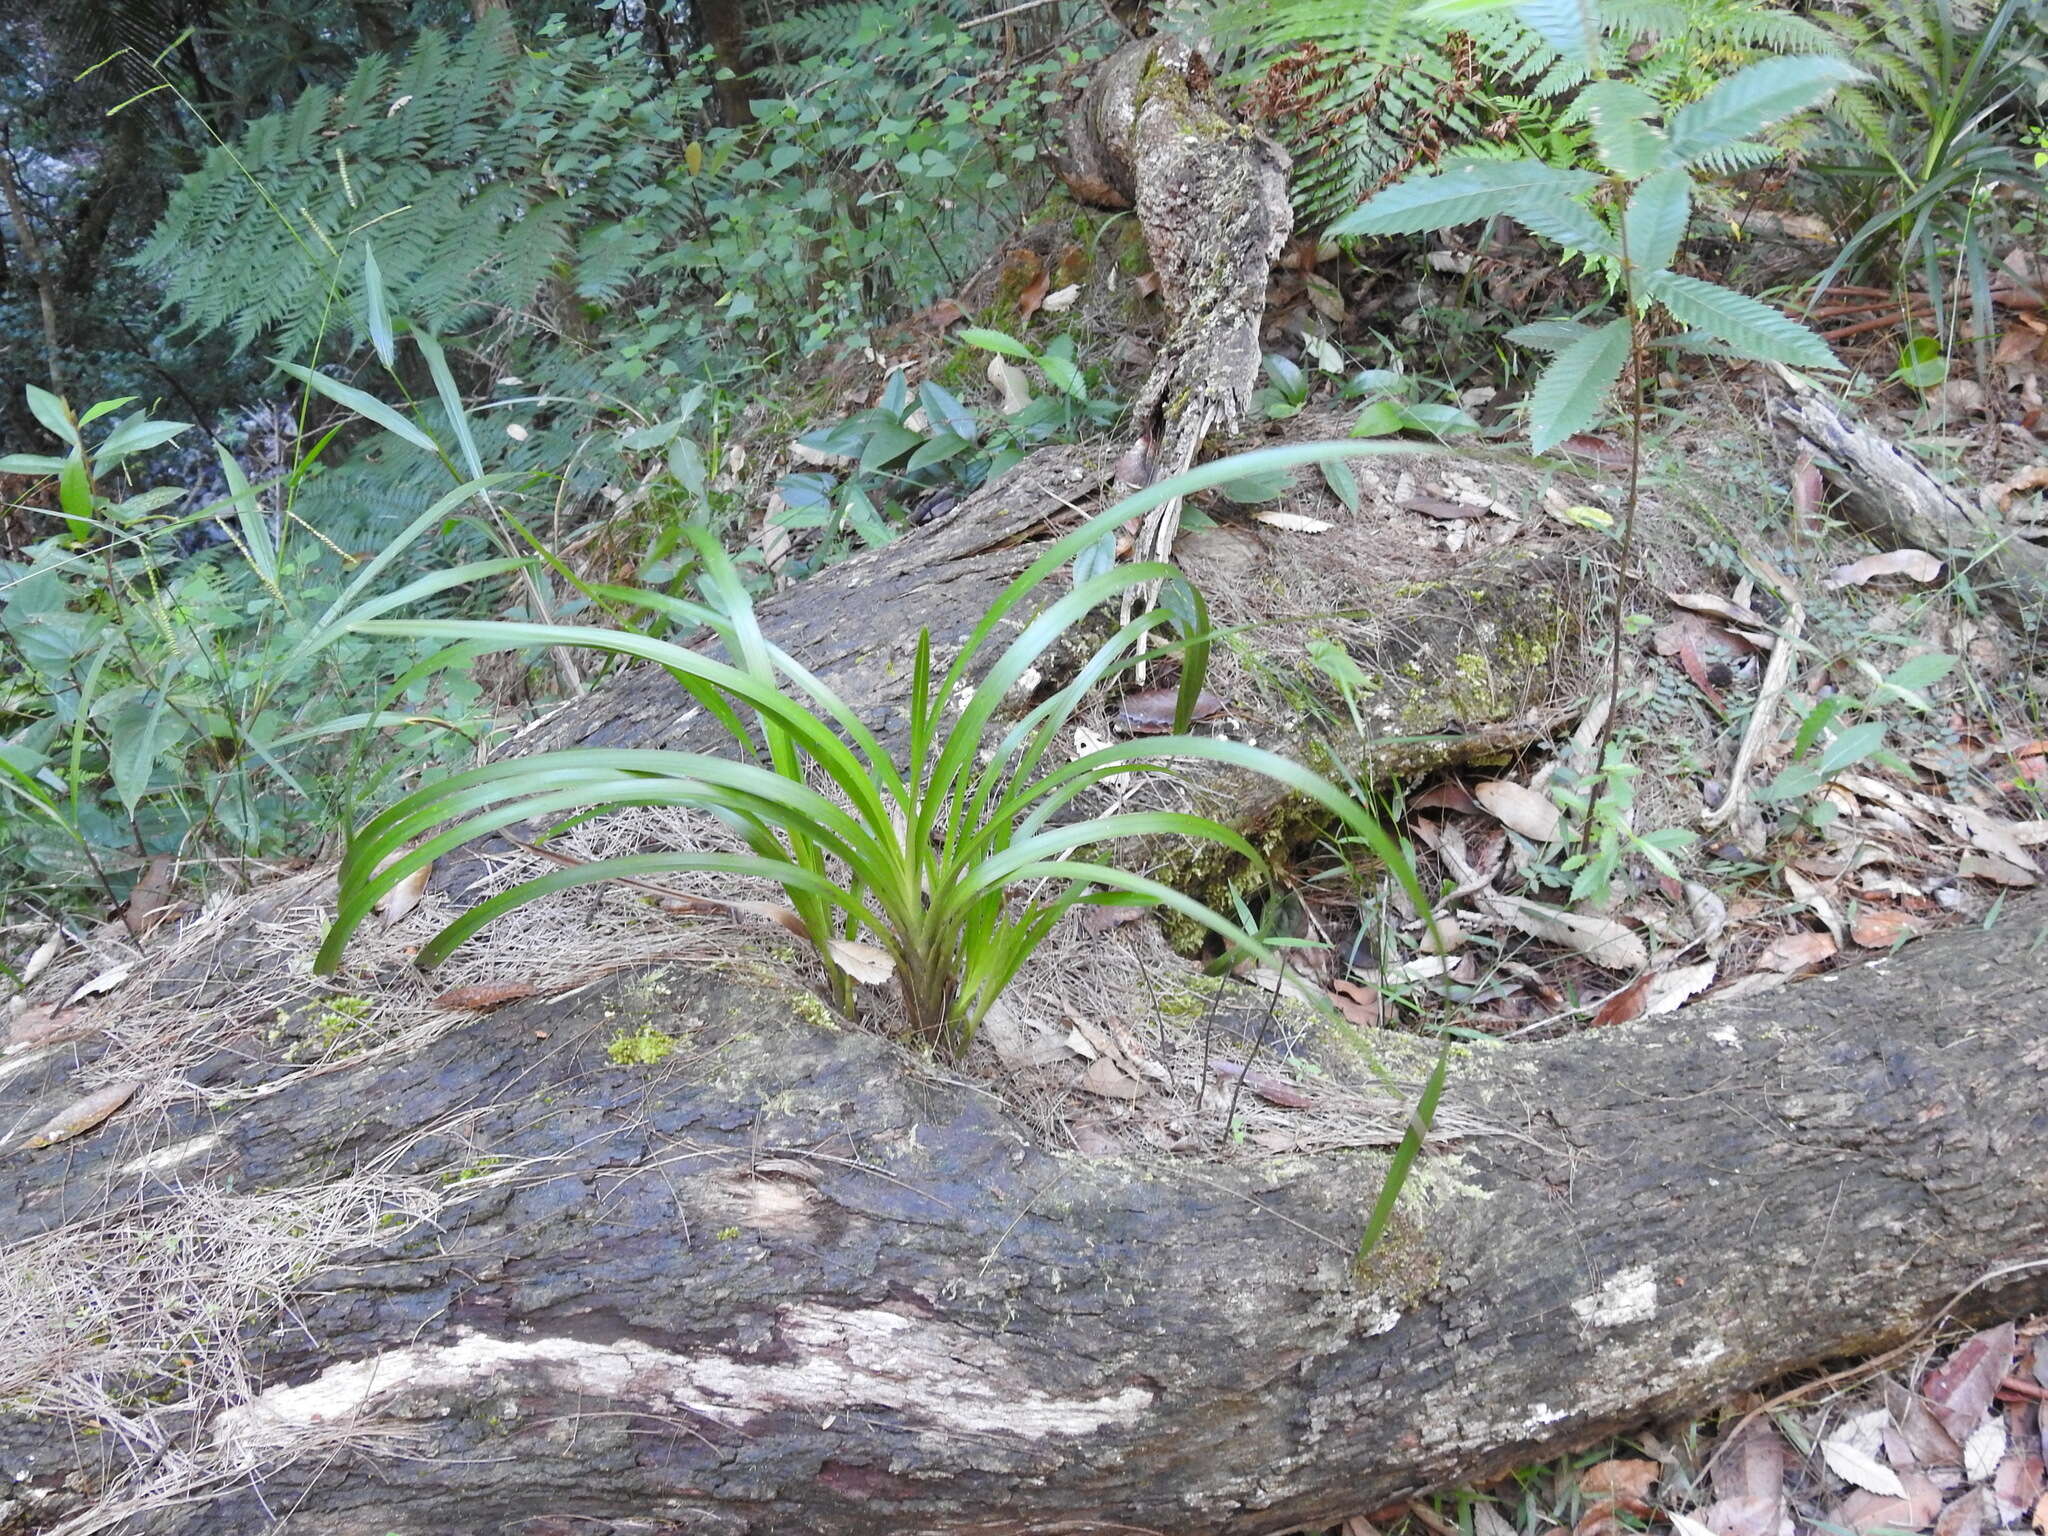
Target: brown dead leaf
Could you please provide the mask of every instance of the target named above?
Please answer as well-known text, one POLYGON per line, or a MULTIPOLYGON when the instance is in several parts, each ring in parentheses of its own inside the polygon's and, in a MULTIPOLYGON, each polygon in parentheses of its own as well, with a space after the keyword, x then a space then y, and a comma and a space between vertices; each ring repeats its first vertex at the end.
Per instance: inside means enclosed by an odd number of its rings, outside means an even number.
POLYGON ((1305 1109, 1314 1107, 1316 1100, 1289 1082, 1257 1071, 1246 1072, 1242 1064, 1215 1058, 1211 1064, 1211 1075, 1226 1081, 1242 1078, 1245 1088, 1264 1100, 1282 1108, 1305 1109))
POLYGON ((1652 978, 1647 974, 1637 978, 1626 987, 1610 996, 1593 1015, 1590 1023, 1594 1028, 1629 1022, 1641 1016, 1645 1010, 1647 992, 1652 978))
POLYGON ((1601 1499, 1590 1505, 1573 1525, 1572 1536, 1626 1536, 1627 1529, 1622 1523, 1615 1502, 1609 1499, 1601 1499))
POLYGON ((1079 1080, 1078 1086, 1086 1091, 1103 1097, 1126 1101, 1136 1100, 1143 1095, 1144 1089, 1142 1082, 1132 1076, 1107 1056, 1099 1056, 1092 1062, 1079 1080))
POLYGON ((139 1081, 130 1080, 111 1084, 68 1105, 31 1135, 26 1144, 30 1148, 41 1148, 62 1143, 91 1131, 103 1123, 127 1103, 140 1086, 139 1081))
POLYGON ((2044 1492, 2044 1464, 2041 1455, 2016 1451, 2002 1458, 1991 1481, 2002 1521, 2011 1523, 2033 1508, 2044 1492))
POLYGON ((1646 1505, 1649 1493, 1661 1477, 1660 1463, 1644 1459, 1610 1459, 1585 1469, 1579 1476, 1579 1487, 1582 1494, 1615 1498, 1627 1505, 1646 1505))
POLYGON ((1782 935, 1771 943, 1759 957, 1756 963, 1759 969, 1786 974, 1794 974, 1814 968, 1836 954, 1838 946, 1832 936, 1825 932, 1798 931, 1782 935))
POLYGON ((1330 983, 1329 994, 1340 1012, 1349 1023, 1362 1028, 1377 1027, 1381 1020, 1380 996, 1378 991, 1340 979, 1330 983))
POLYGON ((1810 452, 1802 452, 1792 471, 1792 499, 1795 518, 1800 529, 1808 533, 1819 533, 1823 527, 1822 510, 1824 503, 1825 483, 1822 475, 1810 452))
POLYGON ((1981 1489, 1972 1489, 1952 1502, 1937 1516, 1934 1526, 1934 1536, 1980 1536, 1986 1522, 1987 1502, 1981 1489))
POLYGON ((826 944, 831 960, 857 982, 866 985, 881 985, 894 975, 895 962, 887 952, 875 946, 851 940, 832 939, 826 944))
POLYGON ((1490 911, 1534 937, 1575 951, 1600 968, 1617 972, 1638 971, 1648 967, 1648 954, 1639 936, 1614 918, 1576 914, 1518 897, 1485 894, 1482 899, 1490 911))
POLYGON ((1930 1372, 1920 1384, 1919 1392, 1946 1431, 1958 1445, 1963 1444, 1982 1421, 1991 1406, 2000 1380, 2010 1371, 2017 1347, 2014 1324, 2006 1323, 1979 1333, 1959 1346, 1940 1367, 1930 1372))
POLYGON ((481 983, 451 988, 433 997, 431 1006, 446 1011, 463 1011, 482 1012, 537 995, 541 989, 534 983, 521 981, 502 981, 481 983))
POLYGON ((15 1017, 8 1027, 6 1043, 9 1052, 83 1037, 97 1029, 89 1013, 65 1012, 46 1005, 30 1008, 15 1017))
POLYGON ((170 854, 160 854, 150 860, 143 874, 133 888, 120 915, 130 934, 138 938, 145 936, 160 920, 158 915, 169 899, 174 883, 175 860, 170 854))
POLYGON ((1068 1048, 1056 1034, 1030 1026, 1006 998, 999 995, 986 1014, 976 1037, 977 1041, 986 1041, 1006 1068, 1016 1071, 1048 1066, 1068 1059, 1068 1048))
POLYGON ((1464 786, 1456 780, 1444 779, 1406 800, 1406 807, 1408 811, 1440 810, 1475 814, 1480 808, 1479 803, 1464 786))
POLYGON ((1836 568, 1824 581, 1824 586, 1833 589, 1863 585, 1877 578, 1899 575, 1921 584, 1935 581, 1941 574, 1944 562, 1924 550, 1907 548, 1876 554, 1836 568))
POLYGON ((59 1011, 70 1008, 86 998, 113 992, 125 983, 131 975, 132 967, 119 966, 100 973, 82 983, 67 996, 59 1011))
POLYGON ((1678 967, 1651 975, 1643 998, 1642 1017, 1659 1017, 1675 1011, 1691 998, 1713 983, 1718 969, 1718 961, 1712 959, 1691 965, 1678 967))
POLYGON ((1857 914, 1851 926, 1850 936, 1857 945, 1867 948, 1889 949, 1899 942, 1917 937, 1926 932, 1926 924, 1909 912, 1890 907, 1865 906, 1857 914))
MULTIPOLYGON (((1179 689, 1171 687, 1154 687, 1126 694, 1120 704, 1116 719, 1117 728, 1136 734, 1163 734, 1172 732, 1179 689)), ((1221 698, 1205 689, 1198 694, 1192 717, 1197 721, 1209 719, 1223 712, 1225 705, 1221 698)))
POLYGON ((1488 780, 1473 785, 1471 794, 1497 821, 1538 844, 1548 844, 1557 840, 1560 834, 1562 815, 1560 808, 1545 795, 1514 782, 1506 780, 1488 780))
POLYGON ((1086 905, 1082 910, 1080 922, 1083 932, 1093 936, 1098 936, 1137 921, 1149 915, 1151 908, 1141 905, 1111 904, 1086 905))
MULTIPOLYGON (((2022 468, 2012 476, 1986 487, 1986 492, 1994 499, 1999 511, 2006 511, 2017 494, 2026 491, 2048 488, 2048 464, 2037 463, 2022 468)), ((2029 336, 2027 350, 2032 350, 2033 345, 2039 338, 2029 336)))
POLYGON ((1418 513, 1439 521, 1453 521, 1485 518, 1488 509, 1482 505, 1476 505, 1430 496, 1416 496, 1401 502, 1401 509, 1418 513))
POLYGON ((1958 868, 1961 876, 2013 888, 2028 888, 2037 884, 2039 878, 2036 873, 1995 855, 1971 852, 1963 855, 1958 868))
POLYGON ((1738 624, 1746 628, 1768 630, 1771 626, 1762 616, 1746 605, 1706 593, 1666 593, 1667 599, 1677 606, 1738 624))
POLYGON ((430 860, 409 873, 374 903, 372 911, 382 919, 383 926, 388 929, 398 923, 418 907, 433 872, 433 864, 430 860))

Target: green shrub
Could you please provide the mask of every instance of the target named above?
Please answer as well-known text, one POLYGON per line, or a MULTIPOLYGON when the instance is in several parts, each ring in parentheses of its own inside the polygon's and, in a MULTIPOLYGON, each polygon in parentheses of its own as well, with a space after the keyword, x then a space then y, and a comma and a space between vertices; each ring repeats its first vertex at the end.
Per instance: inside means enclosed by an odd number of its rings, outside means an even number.
POLYGON ((994 603, 941 676, 922 636, 911 681, 907 769, 820 680, 764 638, 736 570, 711 537, 692 529, 702 602, 618 589, 604 595, 716 633, 731 663, 625 630, 499 623, 375 621, 365 630, 493 647, 584 646, 660 664, 731 736, 738 758, 644 750, 574 749, 499 762, 422 787, 358 829, 341 864, 339 909, 315 964, 328 974, 381 894, 428 860, 498 827, 569 812, 643 805, 687 806, 711 812, 744 839, 748 853, 682 852, 626 856, 556 871, 472 907, 422 947, 418 962, 429 967, 502 912, 556 890, 619 877, 706 870, 779 882, 847 1005, 854 971, 893 981, 916 1039, 956 1055, 965 1049, 996 998, 1065 912, 1082 903, 1157 902, 1262 955, 1268 947, 1193 897, 1093 858, 1090 851, 1127 837, 1190 837, 1217 844, 1256 866, 1263 861, 1235 830, 1182 812, 1129 812, 1057 821, 1093 787, 1198 758, 1262 772, 1319 803, 1413 887, 1413 876, 1388 833, 1351 797, 1288 759, 1229 740, 1184 734, 1203 680, 1209 639, 1202 600, 1170 566, 1143 563, 1086 574, 1029 620, 970 689, 968 679, 1006 625, 1072 560, 1091 567, 1105 535, 1165 499, 1249 475, 1394 447, 1349 443, 1273 448, 1206 466, 1140 492, 1054 542, 994 603), (1181 665, 1177 734, 1110 745, 1062 763, 1051 750, 1087 691, 1128 669, 1151 636, 1173 628, 1181 665), (1132 620, 1097 647, 1071 680, 996 737, 998 712, 1039 658, 1102 605, 1150 582, 1164 582, 1163 606, 1132 620), (845 804, 808 787, 809 772, 821 772, 845 804))
POLYGON ((360 634, 348 622, 522 566, 520 559, 467 563, 377 594, 378 578, 489 483, 460 484, 351 573, 341 553, 288 516, 272 511, 223 450, 229 497, 193 513, 176 515, 177 487, 127 494, 120 481, 125 461, 188 430, 110 401, 76 414, 64 400, 30 387, 30 407, 69 450, 62 458, 19 454, 0 460, 0 471, 51 477, 56 504, 36 511, 53 526, 15 561, 0 561, 0 798, 24 813, 0 819, 0 892, 27 887, 43 905, 108 904, 126 889, 120 873, 156 852, 263 857, 310 852, 380 773, 466 749, 480 701, 475 685, 413 642, 360 634), (181 550, 180 532, 215 519, 226 544, 194 556, 181 550), (363 750, 368 732, 385 732, 386 761, 366 770, 363 750))

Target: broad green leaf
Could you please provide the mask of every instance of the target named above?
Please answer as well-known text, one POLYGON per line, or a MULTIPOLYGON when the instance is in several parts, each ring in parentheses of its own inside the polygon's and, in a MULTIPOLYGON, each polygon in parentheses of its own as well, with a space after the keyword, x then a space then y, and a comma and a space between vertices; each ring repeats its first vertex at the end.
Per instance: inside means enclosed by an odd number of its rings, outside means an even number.
POLYGON ((922 445, 926 439, 909 429, 890 423, 879 427, 870 437, 860 456, 859 468, 864 471, 872 471, 894 462, 922 445))
POLYGON ((1752 298, 1706 281, 1666 271, 1644 274, 1644 291, 1661 303, 1683 324, 1710 334, 1748 357, 1804 368, 1835 368, 1841 366, 1824 340, 1809 328, 1752 298))
POLYGON ((1816 766, 1820 775, 1825 778, 1845 770, 1866 759, 1882 748, 1886 732, 1886 725, 1880 721, 1868 721, 1849 727, 1838 735, 1823 752, 1816 766))
POLYGON ((1346 461, 1333 459, 1322 462, 1321 471, 1328 487, 1346 509, 1355 513, 1360 509, 1361 493, 1355 474, 1346 461))
POLYGON ((81 430, 96 420, 133 402, 140 397, 132 396, 98 402, 80 416, 78 424, 81 430))
POLYGON ((1030 347, 1001 331, 985 328, 967 328, 958 333, 960 340, 968 345, 1016 359, 1035 360, 1037 355, 1030 347))
POLYGON ((275 358, 276 366, 329 399, 416 447, 438 456, 441 451, 431 437, 389 405, 364 392, 298 364, 275 358))
POLYGON ((1923 392, 1939 385, 1948 377, 1949 365, 1937 338, 1923 335, 1912 338, 1900 351, 1898 368, 1893 377, 1923 392))
POLYGON ((1583 70, 1591 70, 1599 62, 1602 25, 1597 0, 1524 0, 1517 8, 1517 17, 1547 43, 1567 62, 1583 70))
POLYGON ((1826 54, 1797 54, 1768 58, 1748 66, 1722 82, 1702 98, 1678 110, 1669 123, 1672 152, 1689 162, 1714 154, 1768 126, 1821 103, 1834 89, 1864 78, 1863 73, 1845 60, 1826 54))
POLYGON ((366 328, 379 361, 388 369, 395 364, 395 345, 386 289, 371 245, 366 242, 364 252, 363 286, 366 328))
POLYGON ((444 410, 457 439, 462 458, 472 478, 481 477, 484 470, 459 391, 438 338, 422 327, 415 327, 413 338, 426 360, 444 410))
POLYGON ((1641 88, 1620 80, 1593 81, 1580 92, 1576 105, 1586 113, 1593 127, 1596 146, 1608 167, 1621 176, 1635 178, 1660 170, 1671 162, 1672 154, 1667 136, 1647 120, 1663 110, 1657 100, 1641 88))
POLYGON ((91 483, 82 459, 76 453, 64 462, 59 474, 59 504, 73 538, 81 541, 91 536, 91 520, 95 509, 91 483))
POLYGON ((106 722, 109 768, 116 796, 131 817, 149 787, 160 752, 165 744, 166 698, 159 690, 137 690, 120 701, 106 722))
POLYGON ((114 466, 127 457, 163 445, 189 429, 190 423, 149 421, 139 415, 117 425, 99 445, 93 455, 96 471, 103 471, 114 466))
POLYGON ((978 437, 978 425, 971 411, 953 394, 935 382, 927 380, 919 385, 919 398, 934 429, 950 432, 972 444, 978 437))
POLYGON ((66 463, 65 459, 40 455, 12 454, 0 458, 0 473, 31 475, 46 475, 60 473, 66 463))
POLYGON ((70 419, 68 410, 61 398, 35 385, 27 385, 26 396, 30 411, 42 425, 56 437, 75 448, 80 444, 79 432, 70 419))
POLYGON ((1276 469, 1244 475, 1218 486, 1219 493, 1232 502, 1245 505, 1261 503, 1272 500, 1283 494, 1293 484, 1294 472, 1290 469, 1276 469))
POLYGON ((1509 212, 1530 231, 1574 251, 1618 257, 1619 246, 1600 219, 1586 207, 1573 200, 1525 196, 1516 199, 1509 212))
POLYGON ((1944 652, 1929 652, 1910 659, 1884 678, 1886 686, 1905 689, 1923 689, 1947 677, 1957 664, 1958 657, 1944 652))
POLYGON ((1517 205, 1550 206, 1582 196, 1599 183, 1590 172, 1552 167, 1535 160, 1467 161, 1447 170, 1416 175, 1381 191, 1362 206, 1333 223, 1327 232, 1339 237, 1421 233, 1505 213, 1520 215, 1517 205))
POLYGON ((1037 363, 1050 384, 1074 399, 1083 400, 1087 398, 1085 381, 1080 369, 1071 361, 1062 357, 1046 354, 1037 358, 1037 363))
POLYGON ((1543 371, 1530 395, 1529 424, 1532 449, 1541 454, 1592 425, 1628 360, 1630 332, 1628 320, 1618 317, 1561 351, 1543 371))
POLYGON ((1628 261, 1641 273, 1668 267, 1676 256, 1686 230, 1690 212, 1691 177, 1682 167, 1674 167, 1649 176, 1636 187, 1624 215, 1625 248, 1628 261))
POLYGON ((708 470, 701 451, 695 440, 687 436, 679 436, 668 446, 667 461, 671 475, 693 496, 701 500, 706 496, 708 485, 708 470))

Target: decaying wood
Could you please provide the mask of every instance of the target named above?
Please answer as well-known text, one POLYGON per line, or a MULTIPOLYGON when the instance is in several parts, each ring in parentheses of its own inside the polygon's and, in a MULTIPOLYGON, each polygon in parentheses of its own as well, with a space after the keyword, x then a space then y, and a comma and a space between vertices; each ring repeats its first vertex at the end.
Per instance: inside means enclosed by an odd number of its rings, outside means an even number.
POLYGON ((1920 548, 1948 559, 2003 613, 2026 630, 2038 629, 2048 617, 2048 551, 2023 539, 1956 488, 1941 482, 1914 454, 1852 419, 1839 403, 1811 383, 1785 373, 1789 393, 1776 404, 1775 416, 1815 449, 1825 473, 1843 493, 1841 509, 1853 524, 1884 549, 1920 548))
MULTIPOLYGON (((1235 428, 1248 405, 1261 365, 1260 329, 1271 266, 1294 227, 1287 187, 1290 160, 1277 144, 1224 113, 1211 92, 1206 61, 1185 39, 1164 33, 1127 44, 1098 71, 1081 106, 1069 144, 1068 186, 1084 199, 1135 209, 1173 329, 1133 404, 1143 459, 1154 478, 1167 478, 1190 467, 1208 434, 1235 428)), ((1137 560, 1168 558, 1178 530, 1181 505, 1177 498, 1151 512, 1137 541, 1137 560)))
MULTIPOLYGON (((1360 1269, 1351 1255, 1386 1163, 1377 1155, 1267 1156, 1231 1162, 1091 1158, 1042 1146, 983 1092, 930 1078, 874 1036, 810 1022, 788 992, 752 979, 676 973, 654 988, 512 1004, 409 1058, 302 1076, 267 1098, 174 1112, 148 1165, 120 1125, 0 1167, 0 1240, 16 1241, 93 1212, 110 1189, 151 1198, 210 1179, 248 1191, 305 1186, 410 1147, 393 1169, 450 1181, 498 1168, 430 1225, 319 1277, 282 1327, 247 1340, 261 1392, 191 1442, 316 1430, 323 1448, 205 1502, 128 1525, 164 1536, 290 1531, 316 1536, 417 1532, 1057 1532, 1266 1533, 1327 1524, 1423 1485, 1514 1466, 1655 1415, 1685 1413, 1814 1361, 1882 1349, 1960 1298, 1963 1319, 2041 1306, 2048 1249, 2048 1057, 2039 954, 2048 908, 2037 901, 1977 930, 1769 995, 1538 1045, 1472 1047, 1456 1059, 1450 1098, 1502 1133, 1435 1150, 1385 1245, 1360 1269), (681 1039, 671 1066, 612 1066, 604 1041, 638 1009, 681 1039)), ((0 1410, 0 1529, 37 1529, 86 1502, 110 1471, 87 1437, 0 1410)), ((55 1049, 0 1079, 0 1116, 23 1122, 72 1091, 70 1059, 55 1049)))

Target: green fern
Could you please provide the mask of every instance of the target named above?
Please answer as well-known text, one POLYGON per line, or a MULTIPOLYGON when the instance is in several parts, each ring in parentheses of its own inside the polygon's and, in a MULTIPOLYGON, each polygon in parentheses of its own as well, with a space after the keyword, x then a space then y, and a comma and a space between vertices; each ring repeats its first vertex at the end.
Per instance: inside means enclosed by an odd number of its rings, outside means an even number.
MULTIPOLYGON (((1212 38, 1233 81, 1294 157, 1294 201, 1304 222, 1324 222, 1418 165, 1435 165, 1450 154, 1516 138, 1531 119, 1562 114, 1562 101, 1598 68, 1628 60, 1631 81, 1673 109, 1703 94, 1714 79, 1762 56, 1826 52, 1836 44, 1830 29, 1765 0, 1615 0, 1601 8, 1605 29, 1587 52, 1559 48, 1583 27, 1582 0, 1541 0, 1542 8, 1433 10, 1396 0, 1197 0, 1189 23, 1212 38)), ((1747 149, 1725 152, 1728 169, 1746 161, 1747 149)))

